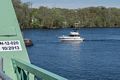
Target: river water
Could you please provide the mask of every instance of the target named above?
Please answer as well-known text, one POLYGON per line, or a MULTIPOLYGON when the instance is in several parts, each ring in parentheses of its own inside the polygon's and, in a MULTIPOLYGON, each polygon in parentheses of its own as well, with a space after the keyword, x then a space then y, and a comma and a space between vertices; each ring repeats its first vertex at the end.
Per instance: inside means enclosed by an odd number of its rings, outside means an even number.
POLYGON ((23 30, 25 38, 26 37, 32 39, 34 45, 31 47, 27 47, 27 48, 31 62, 35 65, 50 71, 64 77, 70 80, 120 80, 120 28, 83 28, 79 30, 81 37, 85 38, 85 41, 78 43, 74 43, 70 42, 68 43, 64 43, 59 41, 58 36, 63 35, 67 35, 73 29, 57 29, 53 30, 41 29, 33 29, 23 30))

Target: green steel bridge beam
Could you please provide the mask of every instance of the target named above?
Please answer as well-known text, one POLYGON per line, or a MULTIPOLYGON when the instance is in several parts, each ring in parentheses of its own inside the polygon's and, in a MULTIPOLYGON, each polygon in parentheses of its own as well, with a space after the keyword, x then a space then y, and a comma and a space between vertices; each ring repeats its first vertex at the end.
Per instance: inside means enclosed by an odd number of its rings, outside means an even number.
POLYGON ((0 68, 3 68, 3 72, 7 75, 14 80, 34 80, 34 77, 39 77, 43 79, 44 80, 67 80, 67 79, 50 72, 45 70, 41 68, 39 68, 31 64, 29 58, 24 42, 23 37, 21 33, 20 26, 19 28, 18 20, 17 20, 13 5, 11 0, 0 0, 0 57, 4 58, 3 59, 3 67, 0 68), (21 61, 22 60, 24 61, 21 61))
POLYGON ((0 80, 14 80, 12 79, 2 71, 0 69, 0 80))

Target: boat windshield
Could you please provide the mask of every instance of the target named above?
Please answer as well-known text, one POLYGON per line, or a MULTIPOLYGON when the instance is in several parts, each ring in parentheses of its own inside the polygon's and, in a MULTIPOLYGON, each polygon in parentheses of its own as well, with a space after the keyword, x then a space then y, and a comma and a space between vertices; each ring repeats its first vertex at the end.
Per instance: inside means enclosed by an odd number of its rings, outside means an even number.
POLYGON ((73 37, 77 37, 81 35, 77 32, 70 32, 70 35, 69 36, 73 37))
POLYGON ((68 36, 75 37, 79 37, 81 35, 70 35, 68 36))

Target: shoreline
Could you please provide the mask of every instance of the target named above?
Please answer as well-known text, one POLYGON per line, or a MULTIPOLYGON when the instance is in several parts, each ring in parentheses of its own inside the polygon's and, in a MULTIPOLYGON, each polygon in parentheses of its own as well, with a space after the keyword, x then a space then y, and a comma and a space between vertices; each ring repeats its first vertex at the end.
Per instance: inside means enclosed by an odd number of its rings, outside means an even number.
POLYGON ((96 28, 102 28, 100 29, 104 28, 102 29, 107 28, 120 28, 120 27, 85 27, 73 28, 67 27, 69 28, 65 27, 67 28, 23 28, 20 30, 31 29, 44 29, 49 30, 62 29, 76 29, 87 28, 91 28, 89 29, 96 28))

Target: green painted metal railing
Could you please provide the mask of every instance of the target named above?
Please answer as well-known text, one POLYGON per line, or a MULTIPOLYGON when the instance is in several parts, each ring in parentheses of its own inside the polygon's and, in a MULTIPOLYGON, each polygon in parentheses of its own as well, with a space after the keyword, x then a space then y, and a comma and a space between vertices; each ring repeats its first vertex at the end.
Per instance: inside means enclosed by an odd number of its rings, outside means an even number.
POLYGON ((40 78, 40 80, 69 80, 60 76, 50 72, 38 67, 33 65, 29 63, 27 63, 23 61, 17 59, 16 61, 16 59, 12 59, 13 67, 16 74, 17 75, 17 79, 20 80, 31 80, 29 75, 31 74, 34 75, 34 80, 37 80, 37 78, 40 78))

